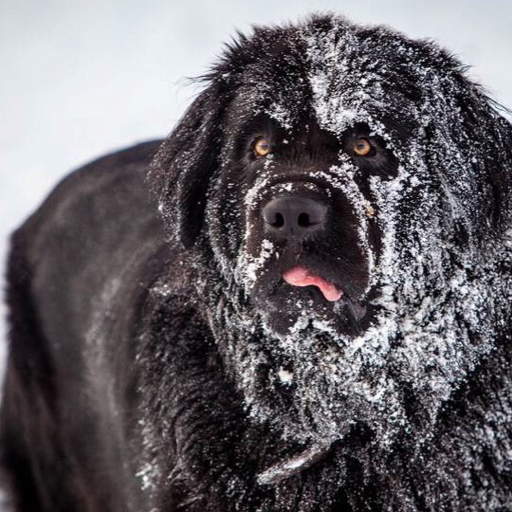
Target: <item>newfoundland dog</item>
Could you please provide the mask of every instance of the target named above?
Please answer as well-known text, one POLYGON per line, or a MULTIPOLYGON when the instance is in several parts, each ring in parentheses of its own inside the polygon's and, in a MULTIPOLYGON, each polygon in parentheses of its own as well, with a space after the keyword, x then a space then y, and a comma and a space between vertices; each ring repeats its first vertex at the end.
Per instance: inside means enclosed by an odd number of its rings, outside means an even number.
POLYGON ((478 85, 468 80, 459 61, 430 41, 414 41, 383 27, 366 28, 329 15, 312 17, 297 25, 256 28, 251 36, 238 36, 204 80, 206 85, 167 140, 143 144, 97 160, 64 180, 35 214, 13 236, 9 270, 10 350, 1 419, 2 465, 15 512, 155 512, 512 511, 512 128, 478 85))

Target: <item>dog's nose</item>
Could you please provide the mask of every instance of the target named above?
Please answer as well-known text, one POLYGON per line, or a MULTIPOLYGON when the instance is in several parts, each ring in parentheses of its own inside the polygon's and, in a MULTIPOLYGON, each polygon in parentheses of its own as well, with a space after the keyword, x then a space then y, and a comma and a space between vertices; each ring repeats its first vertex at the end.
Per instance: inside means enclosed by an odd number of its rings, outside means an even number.
POLYGON ((292 239, 299 240, 305 238, 324 227, 326 221, 328 208, 324 201, 301 195, 292 195, 288 196, 278 197, 271 200, 263 207, 262 214, 265 225, 266 232, 275 238, 283 240, 292 239))

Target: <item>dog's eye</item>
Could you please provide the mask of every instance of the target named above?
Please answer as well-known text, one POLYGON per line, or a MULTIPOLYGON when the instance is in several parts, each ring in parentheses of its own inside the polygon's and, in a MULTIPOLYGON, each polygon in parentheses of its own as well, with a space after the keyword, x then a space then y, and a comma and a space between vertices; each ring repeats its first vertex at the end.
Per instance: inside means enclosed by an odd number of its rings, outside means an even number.
POLYGON ((264 138, 260 138, 255 142, 254 147, 254 151, 257 156, 265 156, 269 154, 271 149, 270 143, 265 139, 264 138))
POLYGON ((365 156, 369 155, 372 149, 370 142, 366 139, 360 138, 362 139, 357 139, 354 144, 353 149, 354 153, 359 156, 365 156))

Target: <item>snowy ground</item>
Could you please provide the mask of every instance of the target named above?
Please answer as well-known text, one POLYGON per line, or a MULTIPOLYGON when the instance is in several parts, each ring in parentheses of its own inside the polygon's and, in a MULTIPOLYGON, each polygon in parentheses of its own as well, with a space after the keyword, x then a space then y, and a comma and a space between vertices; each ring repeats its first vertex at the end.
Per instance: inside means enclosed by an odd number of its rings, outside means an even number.
MULTIPOLYGON (((70 170, 103 153, 139 141, 165 136, 197 91, 182 78, 200 75, 220 52, 223 43, 238 29, 248 31, 251 23, 270 23, 295 19, 311 11, 311 3, 304 0, 262 0, 256 3, 225 0, 220 4, 204 0, 185 2, 157 0, 150 3, 115 0, 48 0, 44 2, 3 0, 0 5, 0 67, 2 74, 0 93, 0 264, 4 268, 8 234, 36 207, 56 182, 70 170)), ((506 0, 489 0, 483 10, 481 2, 469 0, 420 0, 414 3, 407 0, 370 1, 316 0, 315 9, 341 12, 359 22, 388 24, 414 37, 431 37, 441 42, 472 66, 472 75, 487 86, 492 96, 508 107, 512 107, 512 68, 506 65, 512 46, 512 33, 509 26, 512 18, 512 4, 506 0)), ((5 323, 0 322, 0 366, 5 357, 5 323)))

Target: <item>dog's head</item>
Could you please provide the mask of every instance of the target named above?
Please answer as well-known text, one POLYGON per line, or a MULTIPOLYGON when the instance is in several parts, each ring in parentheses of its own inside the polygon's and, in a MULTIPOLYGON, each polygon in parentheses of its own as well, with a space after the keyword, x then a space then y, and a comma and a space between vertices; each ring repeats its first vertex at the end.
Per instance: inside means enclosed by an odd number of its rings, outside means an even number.
POLYGON ((191 251, 205 255, 216 277, 202 288, 214 290, 219 307, 213 323, 232 371, 249 404, 266 418, 278 418, 285 430, 334 437, 359 419, 377 428, 409 423, 411 414, 427 424, 434 420, 440 405, 491 350, 507 313, 506 296, 509 283, 501 267, 509 256, 511 126, 497 113, 479 87, 467 80, 458 61, 430 42, 412 41, 383 27, 361 28, 331 16, 315 17, 297 27, 256 29, 252 38, 239 37, 208 77, 208 86, 185 115, 156 158, 152 178, 157 185, 161 208, 174 237, 191 251))

